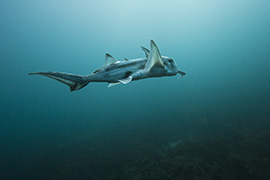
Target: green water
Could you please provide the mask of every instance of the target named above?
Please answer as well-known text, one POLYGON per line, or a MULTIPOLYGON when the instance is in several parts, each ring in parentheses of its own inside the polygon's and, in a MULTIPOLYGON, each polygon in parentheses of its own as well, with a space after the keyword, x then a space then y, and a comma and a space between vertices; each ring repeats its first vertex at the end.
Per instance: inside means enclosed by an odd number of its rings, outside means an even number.
POLYGON ((270 163, 270 110, 269 80, 270 72, 270 0, 252 1, 178 1, 174 0, 162 1, 123 0, 57 1, 10 1, 2 0, 0 4, 0 76, 1 80, 0 99, 0 179, 10 180, 53 179, 100 180, 113 179, 134 180, 225 179, 268 179, 270 163), (71 93, 68 87, 50 79, 39 76, 28 76, 28 72, 49 71, 57 71, 85 75, 89 74, 104 64, 105 53, 109 53, 119 60, 145 57, 139 46, 149 47, 150 38, 156 41, 162 55, 171 57, 187 75, 179 80, 175 77, 153 78, 107 88, 108 83, 91 83, 81 90, 71 93))

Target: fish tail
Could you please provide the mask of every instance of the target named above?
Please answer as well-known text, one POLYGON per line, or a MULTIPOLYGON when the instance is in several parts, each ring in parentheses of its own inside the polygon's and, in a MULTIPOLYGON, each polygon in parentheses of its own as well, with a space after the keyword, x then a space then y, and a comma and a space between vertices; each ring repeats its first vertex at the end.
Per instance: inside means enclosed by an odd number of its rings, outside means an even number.
POLYGON ((81 89, 87 85, 90 81, 85 78, 87 76, 76 75, 67 73, 57 72, 37 72, 35 73, 29 73, 29 75, 40 75, 48 77, 56 80, 69 86, 71 92, 77 90, 81 89))

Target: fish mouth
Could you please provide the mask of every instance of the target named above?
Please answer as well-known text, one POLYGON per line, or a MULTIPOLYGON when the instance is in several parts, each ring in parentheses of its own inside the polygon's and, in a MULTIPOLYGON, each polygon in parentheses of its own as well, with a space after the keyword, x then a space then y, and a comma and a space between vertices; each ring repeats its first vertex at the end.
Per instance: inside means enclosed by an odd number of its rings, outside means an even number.
POLYGON ((182 78, 185 74, 186 76, 186 73, 180 70, 178 70, 178 73, 181 75, 178 79, 182 78))

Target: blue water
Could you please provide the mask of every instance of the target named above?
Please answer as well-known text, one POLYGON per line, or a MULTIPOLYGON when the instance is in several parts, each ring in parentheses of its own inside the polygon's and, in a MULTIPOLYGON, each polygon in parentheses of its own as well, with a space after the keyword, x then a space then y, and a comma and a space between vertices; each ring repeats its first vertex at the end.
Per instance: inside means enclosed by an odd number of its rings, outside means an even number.
POLYGON ((269 72, 270 62, 270 0, 254 1, 249 0, 229 1, 179 1, 175 0, 161 1, 130 0, 52 1, 12 1, 2 0, 0 4, 0 76, 1 80, 0 97, 0 178, 5 180, 68 179, 84 180, 89 179, 128 179, 132 180, 151 179, 156 180, 177 179, 269 179, 270 155, 270 94, 269 72), (162 55, 172 57, 178 65, 187 75, 179 80, 175 77, 153 78, 107 88, 108 83, 91 83, 85 88, 71 93, 68 87, 56 81, 40 76, 28 76, 28 72, 49 71, 56 71, 87 75, 104 64, 104 54, 109 53, 119 60, 143 57, 144 54, 139 45, 149 47, 150 38, 156 41, 162 55))

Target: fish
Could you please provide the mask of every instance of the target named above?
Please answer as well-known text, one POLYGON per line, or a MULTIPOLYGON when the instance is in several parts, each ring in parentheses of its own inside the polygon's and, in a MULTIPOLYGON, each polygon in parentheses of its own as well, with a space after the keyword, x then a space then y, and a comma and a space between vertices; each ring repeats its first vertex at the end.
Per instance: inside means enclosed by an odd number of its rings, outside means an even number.
POLYGON ((142 46, 141 48, 145 54, 145 58, 131 59, 125 58, 125 61, 117 61, 114 57, 107 53, 105 55, 105 65, 95 71, 89 75, 82 76, 63 72, 41 72, 29 73, 29 75, 40 75, 54 79, 69 86, 71 92, 82 89, 86 86, 91 82, 105 82, 109 83, 108 88, 120 84, 127 84, 133 81, 138 80, 155 77, 171 76, 175 76, 176 74, 180 74, 179 78, 183 77, 186 73, 180 70, 177 65, 173 59, 165 56, 161 56, 161 54, 158 47, 154 41, 150 39, 150 50, 142 46))

